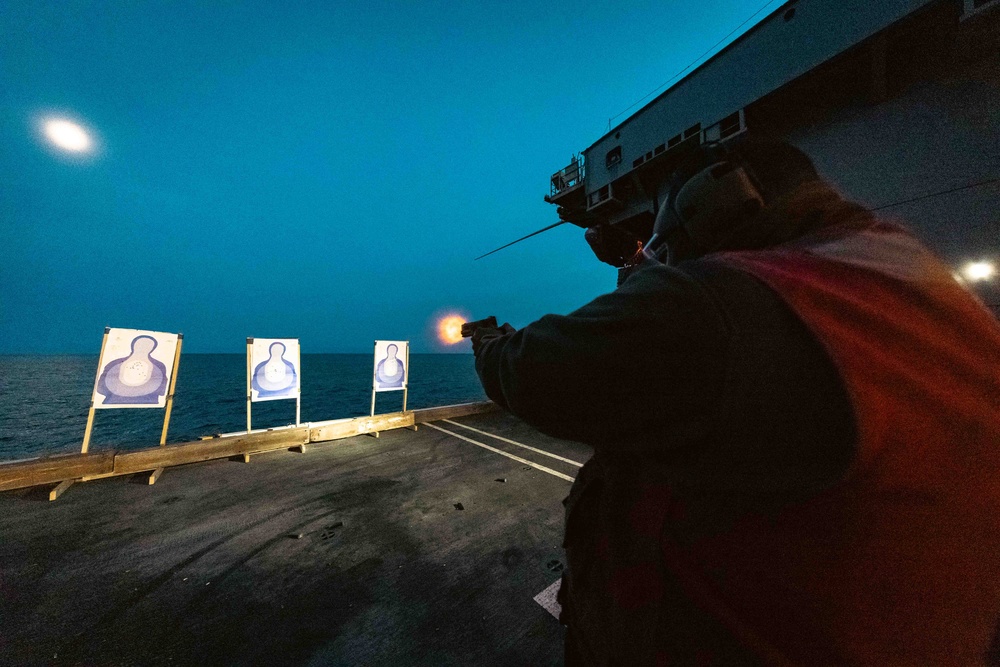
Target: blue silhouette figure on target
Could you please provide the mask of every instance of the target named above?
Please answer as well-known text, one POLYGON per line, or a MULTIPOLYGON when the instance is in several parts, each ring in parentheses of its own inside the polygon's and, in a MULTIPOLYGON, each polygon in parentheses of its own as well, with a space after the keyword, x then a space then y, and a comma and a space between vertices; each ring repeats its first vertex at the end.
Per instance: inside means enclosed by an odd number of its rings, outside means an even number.
POLYGON ((155 338, 147 335, 138 335, 131 342, 131 353, 126 357, 114 360, 107 365, 98 380, 96 392, 105 397, 103 405, 126 404, 157 404, 167 391, 167 370, 164 364, 150 356, 158 344, 155 338))
POLYGON ((402 360, 397 358, 398 348, 395 344, 390 344, 386 349, 387 357, 379 361, 376 370, 376 377, 379 388, 402 388, 405 380, 405 375, 406 371, 402 360))
POLYGON ((297 387, 297 375, 294 365, 283 357, 287 348, 283 343, 275 342, 269 346, 269 358, 256 366, 252 375, 252 388, 258 391, 258 398, 290 397, 294 395, 294 391, 297 387))

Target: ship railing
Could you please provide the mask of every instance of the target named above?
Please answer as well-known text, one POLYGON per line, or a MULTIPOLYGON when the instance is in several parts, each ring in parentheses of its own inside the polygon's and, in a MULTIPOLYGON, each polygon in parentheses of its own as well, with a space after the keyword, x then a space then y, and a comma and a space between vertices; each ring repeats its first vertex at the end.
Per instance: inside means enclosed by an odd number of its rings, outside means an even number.
POLYGON ((550 182, 550 195, 557 195, 562 192, 570 189, 582 183, 585 176, 585 168, 584 161, 582 156, 574 156, 569 165, 552 175, 550 182))

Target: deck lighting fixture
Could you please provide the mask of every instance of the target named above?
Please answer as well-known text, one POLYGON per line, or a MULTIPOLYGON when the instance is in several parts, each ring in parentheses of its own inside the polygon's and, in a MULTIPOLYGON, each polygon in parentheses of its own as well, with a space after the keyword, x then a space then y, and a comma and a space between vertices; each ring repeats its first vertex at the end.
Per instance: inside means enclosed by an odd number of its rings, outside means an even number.
POLYGON ((996 275, 996 266, 991 262, 985 261, 969 262, 962 270, 962 276, 970 282, 978 282, 990 280, 996 275))

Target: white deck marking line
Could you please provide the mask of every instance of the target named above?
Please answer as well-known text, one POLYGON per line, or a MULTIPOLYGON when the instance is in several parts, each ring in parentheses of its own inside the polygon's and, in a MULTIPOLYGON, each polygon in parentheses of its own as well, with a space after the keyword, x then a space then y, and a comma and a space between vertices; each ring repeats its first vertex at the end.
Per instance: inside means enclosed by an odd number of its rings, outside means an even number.
POLYGON ((568 463, 577 467, 582 467, 582 463, 547 452, 515 441, 504 437, 480 430, 448 419, 442 421, 504 442, 527 449, 534 452, 568 463))
POLYGON ((551 469, 534 463, 525 459, 512 455, 490 446, 459 434, 448 430, 429 422, 426 422, 422 424, 439 431, 506 457, 527 465, 538 470, 542 471, 570 482, 574 482, 575 478, 569 476, 551 469))
POLYGON ((533 600, 543 607, 547 611, 558 620, 561 613, 561 606, 557 599, 558 593, 561 587, 561 579, 560 578, 534 597, 533 600))

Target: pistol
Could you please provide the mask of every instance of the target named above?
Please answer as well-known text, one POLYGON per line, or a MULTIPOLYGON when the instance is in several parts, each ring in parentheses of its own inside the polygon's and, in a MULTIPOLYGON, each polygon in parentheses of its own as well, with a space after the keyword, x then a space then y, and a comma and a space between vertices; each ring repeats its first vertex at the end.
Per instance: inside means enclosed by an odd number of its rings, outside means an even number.
POLYGON ((476 330, 481 327, 493 328, 495 329, 499 328, 495 315, 489 317, 476 321, 464 323, 461 328, 461 334, 463 338, 467 338, 472 337, 476 330))

